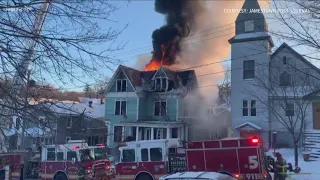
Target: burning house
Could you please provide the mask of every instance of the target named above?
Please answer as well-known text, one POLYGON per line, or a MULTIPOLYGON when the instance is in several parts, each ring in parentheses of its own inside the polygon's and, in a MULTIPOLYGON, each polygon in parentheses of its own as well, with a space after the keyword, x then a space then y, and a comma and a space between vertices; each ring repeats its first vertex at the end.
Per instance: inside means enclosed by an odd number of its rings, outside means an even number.
POLYGON ((108 128, 110 132, 108 143, 109 146, 113 146, 130 136, 134 140, 150 140, 155 139, 178 138, 186 139, 187 135, 187 125, 184 120, 185 114, 187 112, 185 104, 183 101, 188 92, 197 87, 197 82, 195 74, 193 70, 181 71, 173 71, 161 66, 156 70, 144 71, 140 71, 124 66, 120 65, 114 74, 107 88, 106 95, 106 116, 110 122, 108 128))

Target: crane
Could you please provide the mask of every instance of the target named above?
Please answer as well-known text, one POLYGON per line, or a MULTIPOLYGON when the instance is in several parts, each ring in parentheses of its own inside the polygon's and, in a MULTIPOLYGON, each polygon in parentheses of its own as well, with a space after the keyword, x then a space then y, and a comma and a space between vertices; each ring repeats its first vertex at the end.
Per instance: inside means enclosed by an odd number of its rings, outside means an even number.
MULTIPOLYGON (((4 104, 8 104, 11 103, 10 97, 15 97, 15 99, 19 99, 18 95, 21 88, 22 88, 24 81, 24 77, 26 77, 29 66, 31 63, 35 48, 37 44, 37 39, 40 34, 42 28, 45 21, 46 16, 52 0, 45 0, 45 2, 41 4, 38 14, 36 16, 32 29, 32 34, 33 34, 35 38, 29 39, 30 40, 26 42, 28 44, 26 44, 28 48, 21 60, 21 61, 16 68, 16 71, 13 78, 13 84, 12 89, 9 90, 9 96, 5 99, 4 104)), ((23 145, 24 133, 24 125, 21 126, 22 130, 20 143, 20 147, 24 146, 23 145)), ((5 137, 1 137, 1 135, 4 136, 3 134, 0 134, 0 140, 2 140, 2 142, 5 142, 5 137)), ((6 145, 0 145, 4 147, 4 151, 8 151, 6 145)), ((3 110, 4 108, 0 109, 3 110)))

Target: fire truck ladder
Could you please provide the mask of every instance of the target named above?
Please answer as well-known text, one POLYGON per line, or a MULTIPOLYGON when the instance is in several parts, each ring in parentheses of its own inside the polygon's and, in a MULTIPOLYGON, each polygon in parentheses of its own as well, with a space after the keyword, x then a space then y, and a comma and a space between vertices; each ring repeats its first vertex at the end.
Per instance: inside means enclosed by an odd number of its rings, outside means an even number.
MULTIPOLYGON (((151 99, 154 103, 159 102, 161 99, 159 95, 159 94, 156 93, 152 91, 152 87, 151 87, 150 83, 145 82, 147 83, 144 84, 148 87, 146 87, 147 91, 146 94, 147 92, 147 97, 150 97, 151 99)), ((167 115, 170 111, 167 107, 166 105, 166 107, 162 106, 161 102, 160 104, 161 108, 161 114, 164 119, 165 122, 169 122, 171 121, 169 116, 167 115), (162 113, 163 110, 167 111, 166 112, 166 113, 164 116, 162 113)))
MULTIPOLYGON (((4 104, 12 104, 12 99, 9 98, 11 97, 15 97, 15 99, 19 99, 18 95, 21 88, 23 86, 24 78, 27 74, 28 68, 31 62, 32 62, 32 58, 37 42, 37 36, 39 36, 46 17, 51 1, 52 0, 47 0, 42 4, 40 8, 39 13, 36 17, 35 21, 32 28, 32 32, 35 37, 35 38, 28 41, 26 47, 29 47, 26 53, 17 67, 16 70, 15 74, 13 78, 13 85, 11 89, 9 90, 9 94, 10 95, 5 98, 4 104)), ((22 127, 22 135, 21 146, 23 145, 24 129, 24 124, 22 127)), ((2 108, 1 111, 5 111, 5 108, 2 108)), ((1 139, 6 137, 1 137, 2 134, 0 134, 1 139)), ((5 151, 7 151, 6 147, 4 146, 5 151)), ((15 113, 17 112, 13 112, 13 114, 15 113)))

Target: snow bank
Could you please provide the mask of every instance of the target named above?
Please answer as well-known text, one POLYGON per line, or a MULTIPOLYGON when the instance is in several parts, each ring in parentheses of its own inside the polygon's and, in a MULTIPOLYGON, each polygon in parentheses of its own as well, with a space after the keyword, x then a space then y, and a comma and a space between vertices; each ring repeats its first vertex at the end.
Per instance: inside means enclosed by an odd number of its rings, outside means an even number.
MULTIPOLYGON (((303 160, 302 154, 299 150, 299 166, 301 169, 301 173, 298 174, 290 173, 290 176, 291 180, 320 180, 320 173, 319 169, 320 165, 320 160, 318 161, 307 162, 303 160)), ((294 150, 292 149, 279 149, 275 151, 278 152, 280 152, 287 162, 287 163, 291 163, 294 167, 294 150)), ((265 154, 272 156, 273 156, 273 150, 270 150, 270 151, 265 154)))

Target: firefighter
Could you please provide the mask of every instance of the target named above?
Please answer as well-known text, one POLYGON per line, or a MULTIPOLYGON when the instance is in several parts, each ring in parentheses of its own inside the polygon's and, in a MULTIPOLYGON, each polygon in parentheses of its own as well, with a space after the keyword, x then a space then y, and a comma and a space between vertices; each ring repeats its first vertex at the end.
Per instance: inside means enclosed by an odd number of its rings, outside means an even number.
POLYGON ((83 166, 81 166, 78 172, 78 179, 76 180, 85 180, 85 167, 83 166))
POLYGON ((276 158, 277 158, 274 164, 274 179, 277 180, 285 180, 287 176, 287 165, 286 161, 278 151, 276 154, 276 158))

